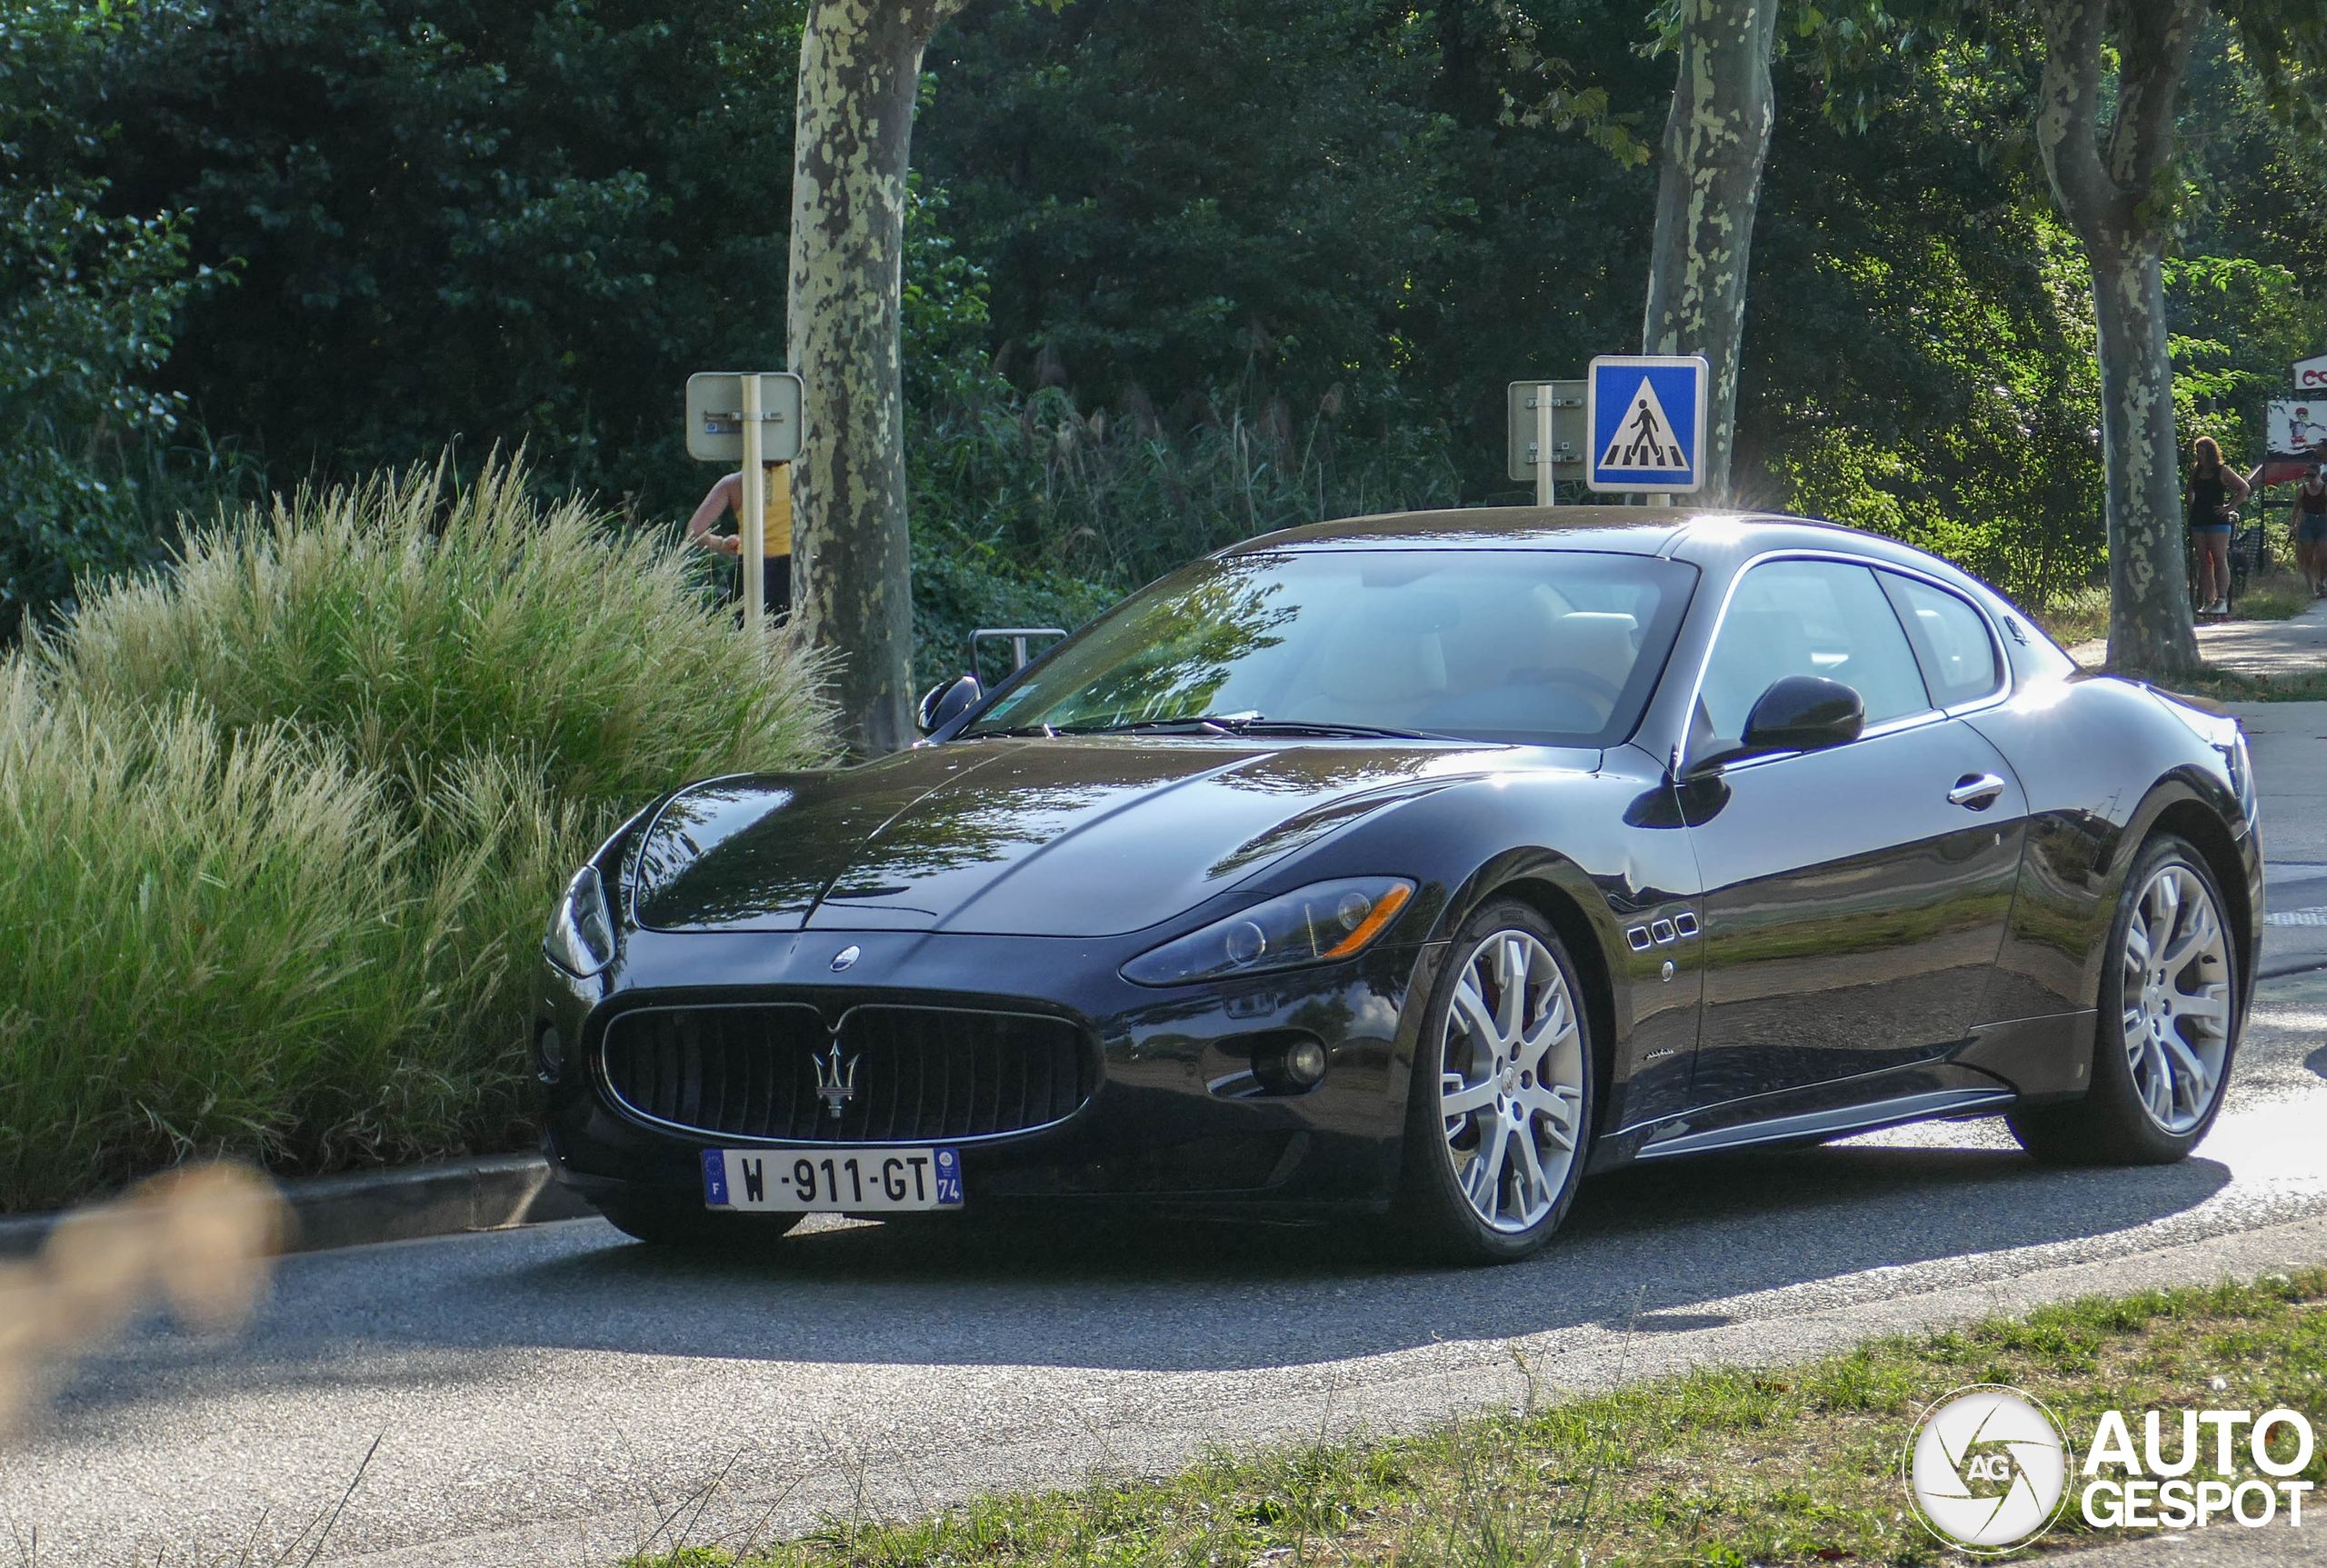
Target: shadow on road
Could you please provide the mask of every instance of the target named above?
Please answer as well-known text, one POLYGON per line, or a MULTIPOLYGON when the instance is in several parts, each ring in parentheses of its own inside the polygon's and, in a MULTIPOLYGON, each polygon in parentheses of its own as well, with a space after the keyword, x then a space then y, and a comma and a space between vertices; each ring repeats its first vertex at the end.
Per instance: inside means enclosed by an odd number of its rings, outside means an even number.
POLYGON ((2130 1171, 2061 1171, 2002 1150, 1844 1147, 1721 1159, 1619 1173, 1587 1183, 1561 1239, 1540 1258, 1516 1267, 1433 1271, 1388 1263, 1361 1236, 1321 1229, 1148 1223, 1048 1234, 949 1233, 931 1226, 861 1226, 788 1238, 730 1258, 703 1259, 637 1245, 596 1223, 287 1260, 277 1300, 246 1353, 278 1363, 323 1365, 349 1343, 414 1350, 553 1347, 796 1363, 1035 1365, 1193 1372, 1289 1365, 1406 1349, 1445 1339, 1491 1339, 1600 1323, 1672 1332, 1729 1321, 1693 1307, 1733 1295, 1972 1253, 2100 1236, 2191 1210, 2223 1187, 2230 1174, 2211 1160, 2130 1171))

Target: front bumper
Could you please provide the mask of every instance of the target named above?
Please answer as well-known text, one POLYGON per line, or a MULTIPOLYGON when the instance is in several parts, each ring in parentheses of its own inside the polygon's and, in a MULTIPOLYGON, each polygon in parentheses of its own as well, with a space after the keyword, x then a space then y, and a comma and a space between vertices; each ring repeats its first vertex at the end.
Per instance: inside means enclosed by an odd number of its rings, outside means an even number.
POLYGON ((1095 1092, 1080 1111, 1048 1128, 950 1142, 963 1151, 967 1208, 1023 1213, 1111 1205, 1173 1212, 1248 1212, 1289 1218, 1382 1212, 1394 1193, 1415 1020, 1407 996, 1427 994, 1443 944, 1389 946, 1340 964, 1164 990, 1131 984, 1117 971, 1138 947, 1103 940, 860 932, 672 934, 630 930, 614 967, 582 981, 543 961, 534 1034, 557 1030, 563 1064, 546 1090, 546 1148, 558 1178, 588 1198, 701 1202, 700 1151, 705 1147, 798 1149, 833 1146, 681 1131, 635 1114, 612 1092, 604 1048, 609 1022, 628 1009, 743 1003, 810 1003, 833 1024, 852 1005, 887 1004, 1050 1014, 1087 1030, 1101 1065, 1095 1092), (1254 1051, 1293 1032, 1317 1038, 1329 1052, 1324 1080, 1304 1094, 1261 1094, 1250 1073, 1254 1051), (835 955, 853 945, 860 954, 844 973, 833 969, 835 955))

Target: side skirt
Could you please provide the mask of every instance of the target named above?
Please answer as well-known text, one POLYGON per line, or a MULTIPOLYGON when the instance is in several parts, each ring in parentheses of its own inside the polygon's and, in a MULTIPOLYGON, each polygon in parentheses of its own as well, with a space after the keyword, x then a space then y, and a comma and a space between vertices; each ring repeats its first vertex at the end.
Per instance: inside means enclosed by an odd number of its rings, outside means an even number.
POLYGON ((1592 1165, 1596 1171, 1628 1163, 1788 1142, 1814 1141, 1907 1123, 1999 1110, 2020 1099, 2015 1091, 1988 1074, 1942 1062, 1933 1062, 1732 1102, 1623 1132, 1603 1139, 1592 1165))

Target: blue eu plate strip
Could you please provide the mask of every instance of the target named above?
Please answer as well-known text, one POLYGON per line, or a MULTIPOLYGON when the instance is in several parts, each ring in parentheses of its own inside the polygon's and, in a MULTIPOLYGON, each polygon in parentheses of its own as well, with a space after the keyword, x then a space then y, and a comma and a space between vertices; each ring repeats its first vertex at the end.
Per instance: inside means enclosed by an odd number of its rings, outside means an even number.
POLYGON ((712 1205, 728 1205, 729 1200, 723 1151, 704 1148, 701 1153, 706 1203, 712 1205))

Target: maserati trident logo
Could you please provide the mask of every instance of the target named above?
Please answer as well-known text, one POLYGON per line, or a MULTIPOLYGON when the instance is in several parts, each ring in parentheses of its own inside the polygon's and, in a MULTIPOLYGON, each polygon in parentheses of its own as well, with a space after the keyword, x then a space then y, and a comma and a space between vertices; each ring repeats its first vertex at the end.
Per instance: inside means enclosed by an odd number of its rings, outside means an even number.
POLYGON ((836 1120, 841 1117, 847 1104, 854 1095, 859 1057, 843 1057, 839 1044, 834 1042, 827 1056, 813 1058, 818 1076, 818 1094, 828 1114, 836 1120))

